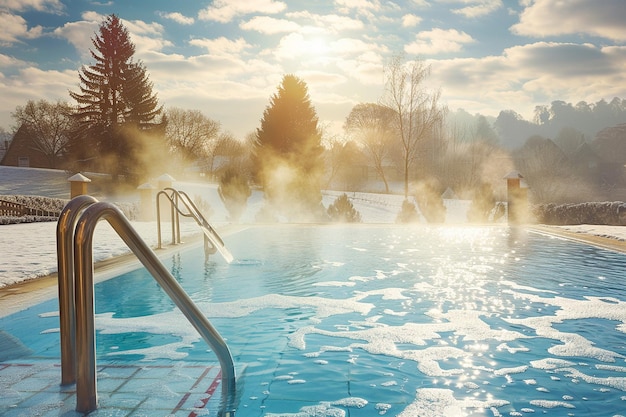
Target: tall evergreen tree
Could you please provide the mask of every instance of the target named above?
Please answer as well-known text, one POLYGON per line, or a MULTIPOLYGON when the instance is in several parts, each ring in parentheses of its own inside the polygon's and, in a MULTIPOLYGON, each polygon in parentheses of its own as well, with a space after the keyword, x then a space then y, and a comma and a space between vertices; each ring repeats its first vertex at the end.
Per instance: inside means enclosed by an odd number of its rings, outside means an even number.
POLYGON ((79 126, 75 137, 73 149, 77 158, 92 158, 97 154, 102 169, 115 175, 141 172, 141 162, 136 152, 142 152, 145 137, 139 133, 152 133, 159 130, 159 116, 162 110, 142 62, 133 60, 136 46, 131 42, 129 32, 115 14, 107 16, 92 41, 94 48, 90 52, 95 64, 84 66, 79 70, 80 92, 70 92, 70 96, 75 99, 78 105, 76 116, 79 126))
POLYGON ((316 218, 323 210, 321 203, 321 179, 323 171, 323 149, 321 145, 321 132, 318 126, 318 117, 309 97, 306 82, 293 75, 285 75, 276 94, 271 97, 269 106, 265 109, 260 127, 256 132, 255 160, 258 177, 262 184, 269 204, 293 220, 308 220, 316 218))

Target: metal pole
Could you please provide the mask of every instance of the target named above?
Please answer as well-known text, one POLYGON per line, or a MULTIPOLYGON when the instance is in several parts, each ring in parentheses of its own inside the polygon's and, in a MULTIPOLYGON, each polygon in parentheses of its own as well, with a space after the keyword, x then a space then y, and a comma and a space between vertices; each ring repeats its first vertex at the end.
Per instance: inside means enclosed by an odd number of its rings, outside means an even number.
POLYGON ((97 202, 96 198, 86 195, 81 195, 71 200, 64 208, 60 214, 57 226, 58 297, 59 303, 60 340, 61 362, 61 385, 73 384, 76 380, 76 356, 75 352, 76 340, 74 291, 75 287, 74 278, 74 231, 79 213, 86 207, 97 202))
POLYGON ((179 243, 176 239, 176 215, 178 206, 177 203, 177 195, 175 194, 174 193, 170 199, 172 203, 170 206, 171 214, 172 239, 172 244, 175 245, 179 243), (172 199, 176 197, 176 200, 172 199))
POLYGON ((160 206, 160 197, 163 192, 164 191, 161 191, 157 193, 156 200, 157 222, 157 227, 158 241, 157 248, 160 249, 162 248, 161 227, 160 206))
MULTIPOLYGON (((97 408, 97 387, 95 349, 95 322, 92 242, 94 229, 100 217, 88 216, 89 213, 96 213, 92 210, 87 209, 80 218, 76 227, 75 236, 75 255, 74 259, 76 278, 75 300, 76 308, 76 348, 77 370, 76 390, 77 400, 76 412, 89 413, 97 408), (95 219, 90 224, 89 219, 95 219)), ((102 203, 97 203, 89 207, 97 209, 102 203)))

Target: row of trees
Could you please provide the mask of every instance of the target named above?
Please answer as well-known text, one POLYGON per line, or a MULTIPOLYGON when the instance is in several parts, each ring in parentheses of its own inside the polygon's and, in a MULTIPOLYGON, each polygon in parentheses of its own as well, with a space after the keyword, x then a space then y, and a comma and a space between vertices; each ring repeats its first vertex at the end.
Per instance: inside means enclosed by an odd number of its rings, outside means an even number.
MULTIPOLYGON (((240 165, 244 165, 245 146, 221 131, 219 123, 208 118, 197 110, 163 109, 158 100, 143 63, 134 59, 135 48, 126 29, 116 15, 107 16, 93 40, 91 54, 95 62, 79 70, 80 90, 69 92, 76 105, 61 101, 54 103, 32 101, 16 109, 14 116, 20 126, 26 126, 39 149, 50 157, 52 167, 62 157, 73 162, 75 170, 86 167, 109 173, 116 179, 139 180, 150 174, 150 168, 155 165, 162 172, 166 163, 173 161, 184 167, 203 160, 201 169, 212 172, 218 155, 228 155, 230 164, 240 154, 240 165)), ((259 127, 248 144, 250 154, 248 171, 252 179, 263 187, 270 212, 280 212, 292 219, 318 218, 324 211, 321 202, 321 186, 325 169, 322 131, 305 82, 294 75, 286 75, 265 111, 259 127)), ((416 159, 417 145, 430 135, 435 125, 441 123, 443 113, 438 107, 439 94, 427 95, 421 87, 430 70, 419 61, 407 68, 398 56, 389 67, 386 100, 379 122, 388 124, 401 144, 406 196, 408 196, 409 172, 416 159)), ((229 182, 236 182, 230 169, 229 182)))
POLYGON ((223 155, 236 162, 244 154, 243 145, 229 134, 221 131, 220 123, 205 116, 200 111, 175 108, 162 109, 143 63, 134 59, 135 48, 126 29, 116 15, 107 16, 92 41, 93 48, 90 53, 95 62, 79 70, 79 90, 69 93, 75 104, 62 100, 53 103, 45 100, 29 101, 23 106, 18 106, 13 114, 17 127, 27 129, 31 145, 34 149, 47 157, 49 166, 80 170, 87 168, 111 174, 116 179, 138 180, 151 174, 151 168, 178 170, 202 160, 198 170, 213 172, 217 157, 223 155))
MULTIPOLYGON (((134 61, 134 46, 118 17, 112 14, 104 21, 94 39, 91 54, 95 63, 79 70, 80 90, 69 94, 77 103, 30 101, 13 114, 19 126, 26 126, 40 151, 50 157, 52 167, 60 159, 71 161, 75 170, 85 166, 128 179, 142 180, 151 174, 150 169, 177 171, 192 166, 203 172, 223 171, 224 200, 247 199, 249 180, 264 188, 267 204, 266 216, 282 214, 293 220, 315 219, 324 215, 320 189, 339 182, 344 189, 355 189, 369 166, 373 167, 386 192, 391 192, 390 181, 402 181, 405 199, 413 195, 424 213, 432 211, 432 218, 437 220, 437 198, 447 188, 452 188, 460 197, 481 200, 477 207, 488 206, 496 198, 503 174, 517 167, 536 185, 545 173, 566 177, 571 171, 553 172, 562 165, 546 138, 529 140, 515 152, 506 151, 497 140, 507 112, 492 124, 484 117, 449 113, 440 103, 440 92, 427 85, 430 67, 420 60, 408 62, 401 56, 395 56, 385 68, 385 89, 378 103, 357 103, 346 119, 344 127, 346 137, 322 146, 324 135, 304 81, 293 75, 285 75, 263 114, 259 128, 243 142, 222 131, 220 124, 196 110, 164 109, 159 103, 142 61, 134 61)), ((555 142, 574 147, 586 142, 575 128, 559 133, 555 142)), ((538 109, 538 116, 552 114, 543 122, 552 124, 563 108, 553 104, 552 108, 538 109)), ((407 206, 406 217, 411 217, 411 207, 407 206)))
POLYGON ((355 140, 333 144, 330 151, 331 163, 325 163, 321 132, 318 118, 309 98, 306 85, 303 81, 292 75, 285 76, 277 92, 271 99, 255 136, 253 166, 259 168, 254 177, 262 184, 267 201, 274 206, 273 211, 281 211, 290 219, 318 218, 323 211, 321 204, 321 189, 325 166, 329 166, 332 174, 358 166, 359 156, 361 152, 372 162, 378 175, 385 184, 385 191, 390 192, 386 169, 394 151, 401 161, 401 165, 405 199, 416 190, 410 190, 410 184, 415 178, 414 173, 420 171, 416 166, 425 142, 436 143, 435 137, 441 134, 446 110, 439 103, 440 91, 430 91, 425 84, 431 68, 420 61, 415 61, 407 65, 402 56, 396 56, 386 69, 386 89, 380 103, 363 103, 355 106, 347 118, 344 128, 355 140))

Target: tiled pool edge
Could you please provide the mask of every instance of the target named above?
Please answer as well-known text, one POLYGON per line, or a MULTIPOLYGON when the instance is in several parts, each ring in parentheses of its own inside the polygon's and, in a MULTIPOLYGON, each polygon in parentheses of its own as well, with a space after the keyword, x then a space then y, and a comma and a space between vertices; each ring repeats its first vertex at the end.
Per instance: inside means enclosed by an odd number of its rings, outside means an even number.
MULTIPOLYGON (((143 415, 184 416, 211 415, 216 414, 220 404, 220 396, 221 372, 218 364, 200 365, 186 363, 170 365, 135 365, 103 364, 98 366, 98 384, 99 408, 89 416, 134 416, 143 415)), ((0 414, 8 417, 22 415, 59 416, 70 417, 83 415, 75 411, 76 403, 75 385, 60 386, 60 365, 52 361, 43 360, 26 363, 22 361, 0 363, 0 406, 0 414)))

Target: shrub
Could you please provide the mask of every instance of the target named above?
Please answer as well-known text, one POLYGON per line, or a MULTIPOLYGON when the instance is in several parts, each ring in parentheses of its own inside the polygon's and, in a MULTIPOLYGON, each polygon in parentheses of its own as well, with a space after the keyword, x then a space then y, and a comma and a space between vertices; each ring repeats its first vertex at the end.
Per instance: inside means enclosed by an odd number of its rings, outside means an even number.
POLYGON ((402 207, 396 219, 396 223, 415 223, 419 222, 419 215, 414 204, 405 199, 402 204, 402 207))
POLYGON ((356 210, 345 193, 335 199, 335 201, 327 208, 327 213, 331 221, 336 222, 352 223, 356 223, 361 222, 361 217, 360 213, 356 210))

